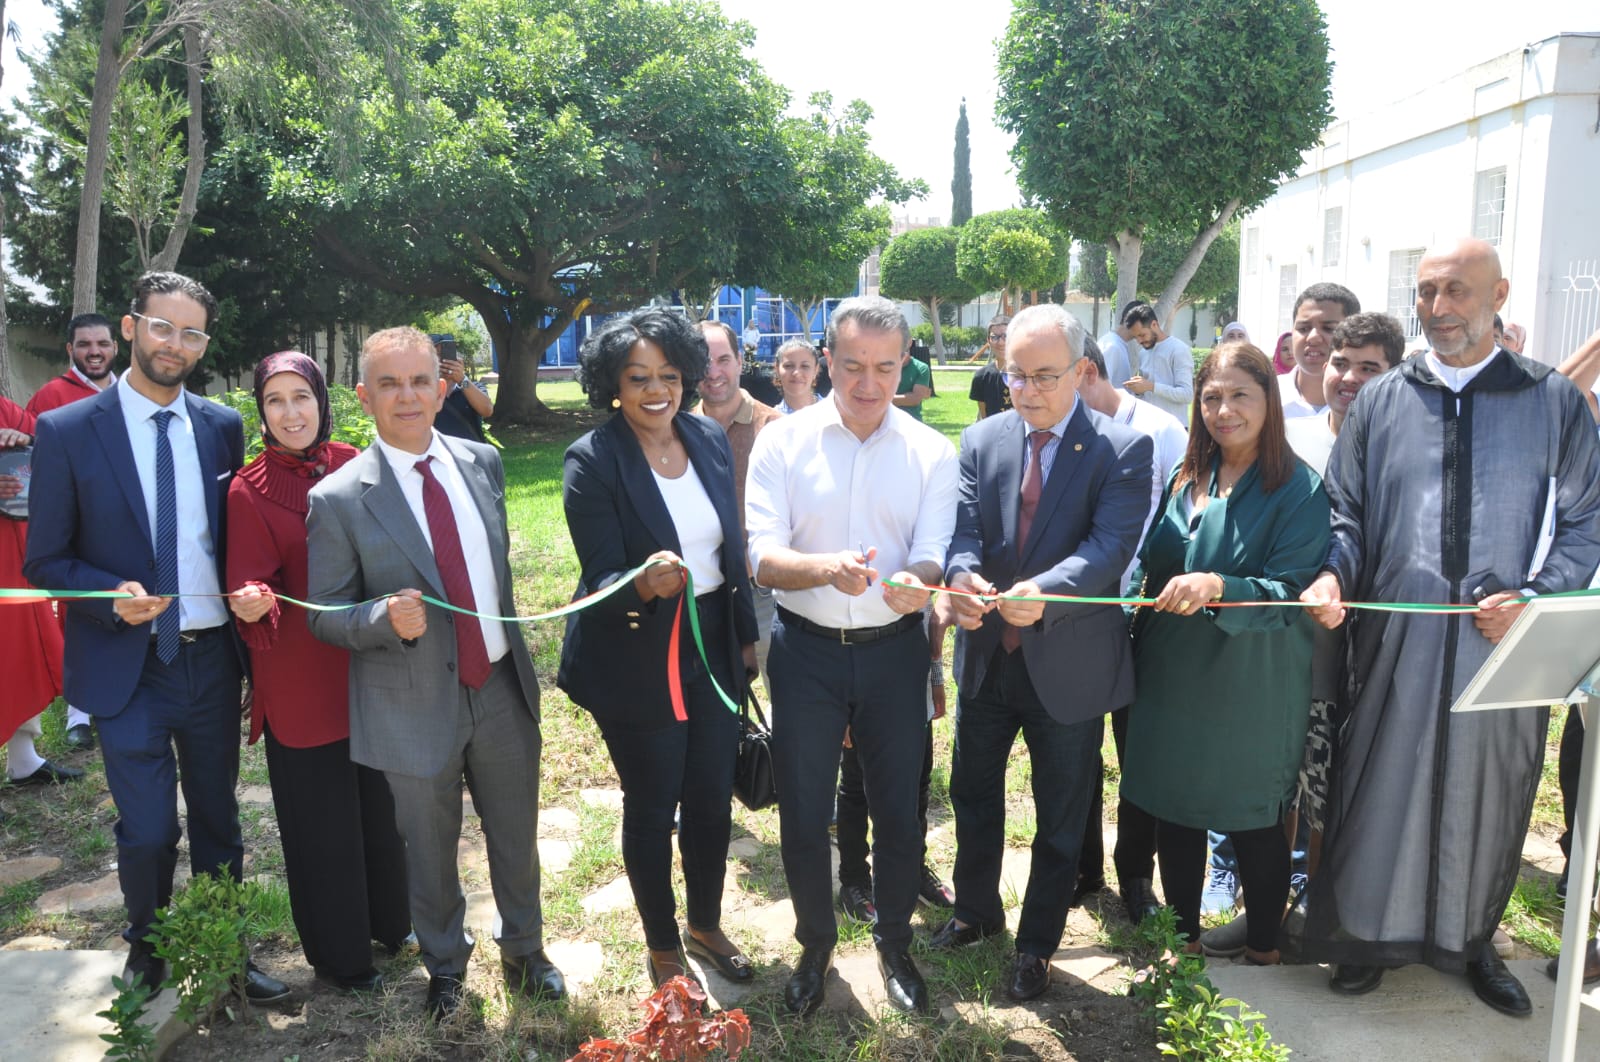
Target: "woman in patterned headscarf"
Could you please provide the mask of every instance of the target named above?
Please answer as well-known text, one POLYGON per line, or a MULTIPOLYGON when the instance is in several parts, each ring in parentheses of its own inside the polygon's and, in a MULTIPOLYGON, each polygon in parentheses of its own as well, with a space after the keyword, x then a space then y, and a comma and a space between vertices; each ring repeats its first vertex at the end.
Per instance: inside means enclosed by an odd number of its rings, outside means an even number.
POLYGON ((378 990, 383 983, 372 962, 373 939, 396 951, 410 931, 404 847, 395 824, 393 800, 383 773, 351 762, 349 753, 348 653, 314 639, 301 608, 279 602, 279 594, 304 600, 307 593, 307 513, 309 491, 326 475, 357 455, 355 447, 330 440, 332 425, 328 390, 315 360, 291 350, 269 355, 256 367, 254 387, 265 449, 235 476, 228 495, 227 585, 234 591, 229 601, 252 662, 251 743, 263 736, 293 915, 306 958, 319 978, 347 991, 378 990))

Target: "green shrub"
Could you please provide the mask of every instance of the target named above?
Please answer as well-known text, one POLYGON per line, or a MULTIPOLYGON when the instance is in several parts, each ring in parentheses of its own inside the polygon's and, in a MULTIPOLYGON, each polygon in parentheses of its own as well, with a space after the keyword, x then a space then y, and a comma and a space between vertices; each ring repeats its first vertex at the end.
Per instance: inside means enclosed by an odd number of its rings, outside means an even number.
POLYGON ((157 955, 169 964, 168 982, 178 989, 177 1016, 184 1022, 210 1021, 218 1007, 244 977, 249 956, 249 908, 254 887, 236 882, 227 876, 198 875, 174 895, 169 905, 159 911, 151 935, 157 955))
POLYGON ((111 979, 117 994, 108 1008, 96 1013, 113 1025, 116 1032, 99 1034, 101 1039, 111 1045, 104 1057, 132 1062, 148 1062, 156 1057, 156 1038, 152 1028, 142 1022, 152 990, 140 980, 130 984, 119 976, 111 979))

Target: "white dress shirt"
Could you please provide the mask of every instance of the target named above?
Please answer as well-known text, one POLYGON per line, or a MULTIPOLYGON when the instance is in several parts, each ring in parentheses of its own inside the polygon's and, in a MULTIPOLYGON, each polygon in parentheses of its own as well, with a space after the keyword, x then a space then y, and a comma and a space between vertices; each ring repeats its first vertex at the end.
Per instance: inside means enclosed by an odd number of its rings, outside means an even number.
POLYGON ((1190 423, 1189 407, 1193 397, 1194 369, 1192 351, 1188 345, 1169 335, 1144 352, 1141 358, 1141 376, 1155 383, 1153 390, 1143 393, 1140 398, 1171 414, 1183 424, 1190 423))
MULTIPOLYGON (((1146 533, 1154 515, 1162 500, 1167 479, 1185 456, 1189 440, 1188 431, 1176 418, 1150 403, 1140 401, 1129 392, 1118 390, 1119 406, 1112 419, 1151 438, 1153 442, 1151 503, 1145 522, 1146 533)), ((1122 585, 1127 587, 1143 541, 1142 535, 1140 545, 1123 574, 1122 585)))
MULTIPOLYGON (((378 438, 377 445, 396 476, 408 506, 431 551, 433 545, 423 497, 424 478, 415 466, 424 456, 433 458, 431 469, 449 499, 468 572, 477 612, 496 615, 500 606, 500 590, 496 565, 481 514, 465 484, 452 454, 435 431, 425 455, 414 454, 397 448, 378 438)), ((488 657, 491 663, 499 660, 509 651, 509 643, 501 623, 479 620, 488 657)), ((457 616, 455 622, 468 622, 467 617, 457 616)))
POLYGON ((1277 377, 1284 418, 1288 420, 1325 414, 1328 408, 1325 402, 1320 405, 1313 405, 1305 399, 1299 389, 1297 382, 1301 370, 1297 367, 1292 370, 1277 377))
MULTIPOLYGON (((116 386, 148 519, 152 544, 157 538, 157 471, 156 466, 157 424, 154 416, 163 410, 176 414, 167 429, 172 454, 177 514, 177 538, 179 593, 187 595, 217 595, 221 593, 205 492, 217 486, 203 482, 196 440, 186 401, 182 390, 171 404, 163 407, 135 390, 125 376, 116 386)), ((193 631, 221 626, 230 620, 225 602, 219 596, 185 596, 178 599, 180 630, 193 631)), ((148 594, 157 592, 153 579, 140 579, 148 594)))
POLYGON ((1101 351, 1106 370, 1106 379, 1114 387, 1121 388, 1133 373, 1133 358, 1130 346, 1114 329, 1097 338, 1097 345, 1101 351))
MULTIPOLYGON (((889 409, 878 429, 863 442, 843 424, 832 396, 767 425, 757 437, 750 461, 746 490, 746 524, 752 570, 759 572, 763 555, 784 547, 807 555, 876 548, 871 566, 886 577, 920 562, 943 566, 954 529, 958 491, 958 468, 955 447, 937 431, 896 408, 889 409)), ((774 590, 778 603, 816 624, 836 628, 868 628, 887 625, 901 618, 885 601, 876 580, 863 594, 850 597, 830 585, 802 590, 774 590)))

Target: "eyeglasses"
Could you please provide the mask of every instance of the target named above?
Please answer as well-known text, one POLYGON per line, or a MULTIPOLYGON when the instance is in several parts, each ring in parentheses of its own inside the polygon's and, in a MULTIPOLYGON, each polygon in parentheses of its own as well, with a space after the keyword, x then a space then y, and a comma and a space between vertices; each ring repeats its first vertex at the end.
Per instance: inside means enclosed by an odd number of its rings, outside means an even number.
POLYGON ((130 315, 144 321, 147 330, 152 339, 158 342, 169 342, 176 337, 181 347, 188 351, 198 353, 205 349, 211 337, 208 333, 192 328, 179 329, 175 324, 162 318, 135 313, 130 315))
POLYGON ((1001 373, 1006 384, 1010 389, 1020 391, 1026 384, 1031 383, 1038 392, 1049 392, 1055 390, 1064 374, 1056 373, 1041 373, 1028 375, 1008 370, 1001 373))
POLYGON ((1007 333, 992 333, 992 332, 987 335, 990 342, 1005 342, 1007 338, 1007 333))

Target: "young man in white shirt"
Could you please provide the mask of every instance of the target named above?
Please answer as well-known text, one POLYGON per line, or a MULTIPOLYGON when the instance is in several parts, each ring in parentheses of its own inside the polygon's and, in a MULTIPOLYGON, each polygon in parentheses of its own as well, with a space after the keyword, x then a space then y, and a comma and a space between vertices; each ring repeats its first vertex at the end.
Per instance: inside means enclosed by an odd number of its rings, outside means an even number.
POLYGON ((1296 367, 1278 378, 1285 419, 1317 415, 1326 411, 1328 402, 1324 394, 1323 375, 1332 346, 1333 329, 1347 316, 1360 311, 1359 299, 1349 289, 1335 283, 1316 283, 1303 290, 1297 298, 1292 313, 1291 353, 1296 367))

